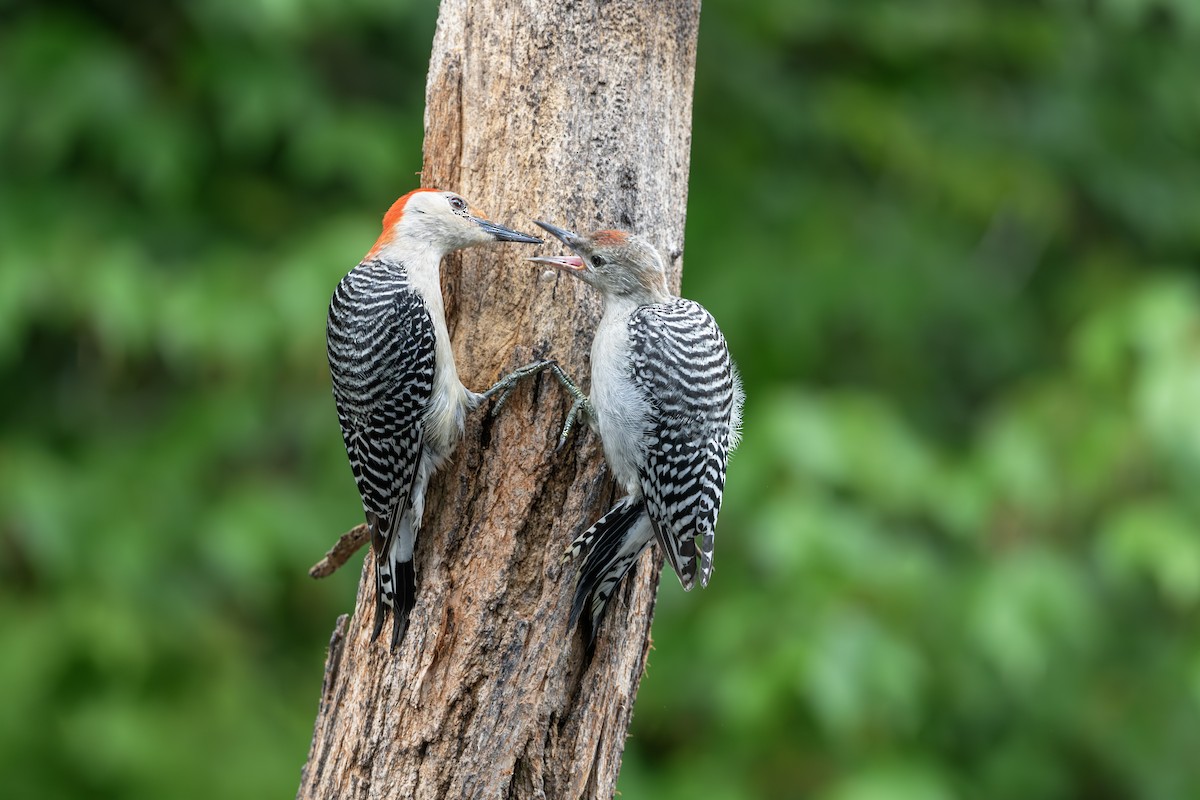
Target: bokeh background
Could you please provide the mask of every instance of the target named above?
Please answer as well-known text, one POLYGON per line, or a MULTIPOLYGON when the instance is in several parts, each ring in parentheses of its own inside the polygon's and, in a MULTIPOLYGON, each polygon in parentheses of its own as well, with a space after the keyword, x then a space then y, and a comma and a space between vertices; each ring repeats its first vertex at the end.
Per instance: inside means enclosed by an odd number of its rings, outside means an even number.
MULTIPOLYGON (((1186 0, 974 1, 706 0, 702 14, 684 291, 714 311, 742 368, 749 397, 745 441, 732 463, 714 584, 688 596, 666 575, 620 785, 626 798, 883 800, 1200 797, 1200 4, 1186 0)), ((336 615, 351 608, 356 568, 315 584, 304 571, 356 517, 357 501, 334 420, 323 354, 324 315, 331 287, 374 238, 381 213, 419 172, 424 76, 437 9, 417 0, 229 0, 33 3, 0 2, 0 770, 5 798, 251 798, 292 796, 308 746, 327 639, 336 615)))

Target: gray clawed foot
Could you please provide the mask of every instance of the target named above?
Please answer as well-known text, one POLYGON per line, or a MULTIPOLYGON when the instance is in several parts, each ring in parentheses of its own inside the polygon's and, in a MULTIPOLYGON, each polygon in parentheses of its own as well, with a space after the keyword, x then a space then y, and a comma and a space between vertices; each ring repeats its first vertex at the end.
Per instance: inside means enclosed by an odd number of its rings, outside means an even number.
POLYGON ((519 368, 502 378, 479 396, 481 400, 496 398, 490 413, 493 417, 497 416, 515 390, 518 383, 525 378, 532 377, 546 370, 550 370, 560 384, 573 398, 573 402, 560 433, 556 448, 556 452, 562 449, 581 416, 586 420, 596 419, 594 408, 587 397, 578 386, 553 358, 527 364, 519 368))
POLYGON ((578 386, 558 365, 554 364, 551 368, 555 376, 563 387, 574 399, 571 407, 564 422, 556 448, 556 452, 562 449, 581 415, 587 420, 596 420, 594 408, 588 398, 578 386))
POLYGON ((591 419, 595 419, 594 408, 586 396, 581 395, 576 397, 565 419, 555 450, 560 451, 565 445, 576 423, 581 415, 591 419))
POLYGON ((498 399, 493 405, 489 415, 497 416, 515 390, 517 385, 522 379, 534 376, 548 368, 557 368, 557 362, 551 359, 547 359, 520 367, 501 379, 481 395, 482 400, 489 399, 498 395, 498 399))
MULTIPOLYGON (((518 380, 513 380, 503 387, 500 392, 489 413, 493 417, 497 417, 504 406, 515 390, 518 380)), ((485 399, 489 396, 490 388, 484 395, 485 399)))

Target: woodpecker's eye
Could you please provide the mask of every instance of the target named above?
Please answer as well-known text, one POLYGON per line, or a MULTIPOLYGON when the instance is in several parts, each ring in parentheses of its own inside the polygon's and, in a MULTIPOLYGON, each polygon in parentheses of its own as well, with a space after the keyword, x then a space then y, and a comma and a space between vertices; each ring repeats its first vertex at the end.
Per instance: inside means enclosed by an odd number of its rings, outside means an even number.
POLYGON ((591 262, 594 267, 601 267, 605 263, 605 259, 598 255, 593 255, 591 258, 591 262))
POLYGON ((461 211, 465 211, 467 208, 467 202, 460 197, 451 197, 449 200, 450 205, 456 210, 461 211))

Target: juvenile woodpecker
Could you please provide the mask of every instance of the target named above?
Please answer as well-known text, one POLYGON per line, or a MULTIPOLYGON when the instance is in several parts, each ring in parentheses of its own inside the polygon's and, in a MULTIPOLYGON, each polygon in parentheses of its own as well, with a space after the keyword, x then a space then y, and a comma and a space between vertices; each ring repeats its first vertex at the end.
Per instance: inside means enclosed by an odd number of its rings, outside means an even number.
POLYGON ((550 264, 600 290, 604 311, 592 343, 590 399, 575 387, 576 400, 563 431, 564 440, 579 411, 598 430, 611 474, 627 495, 571 544, 567 557, 583 559, 571 611, 572 627, 588 611, 591 643, 612 593, 643 550, 657 540, 685 590, 691 590, 697 577, 706 587, 713 569, 714 532, 722 498, 728 455, 739 439, 743 391, 724 338, 714 318, 701 305, 668 292, 664 264, 656 249, 639 237, 618 230, 600 230, 586 237, 538 220, 537 224, 563 242, 575 255, 529 260, 550 264))
POLYGON ((485 220, 455 193, 420 188, 399 198, 384 216, 382 233, 363 261, 342 279, 332 295, 327 322, 327 350, 339 423, 372 538, 377 595, 372 641, 379 637, 388 609, 393 613, 392 648, 402 639, 415 598, 414 543, 421 523, 428 480, 453 449, 463 432, 465 414, 495 390, 511 390, 511 383, 498 385, 484 394, 475 394, 460 382, 450 343, 440 285, 440 261, 452 251, 499 241, 538 243, 542 240, 485 220))

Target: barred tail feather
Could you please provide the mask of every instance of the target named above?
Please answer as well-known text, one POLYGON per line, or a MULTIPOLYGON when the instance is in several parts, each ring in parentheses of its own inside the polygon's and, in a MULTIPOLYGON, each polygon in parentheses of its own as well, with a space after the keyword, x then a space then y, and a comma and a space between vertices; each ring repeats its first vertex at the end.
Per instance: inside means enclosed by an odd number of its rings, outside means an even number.
MULTIPOLYGON (((376 555, 376 612, 371 641, 375 641, 382 631, 389 610, 392 615, 392 630, 391 649, 396 649, 406 630, 410 613, 415 604, 416 583, 413 556, 415 537, 411 510, 404 514, 399 523, 386 537, 373 537, 373 545, 376 555)), ((375 520, 371 523, 374 532, 375 520)))
POLYGON ((587 609, 589 647, 593 642, 609 600, 642 551, 654 540, 642 500, 627 497, 573 542, 569 553, 574 557, 583 556, 584 561, 577 583, 568 624, 574 628, 587 609))
POLYGON ((374 621, 371 637, 373 643, 381 633, 390 603, 386 597, 385 584, 391 585, 391 565, 386 556, 388 545, 385 530, 389 526, 386 520, 367 510, 366 515, 371 535, 372 552, 375 560, 374 573, 376 588, 376 597, 374 621), (384 575, 388 576, 385 582, 384 575))

